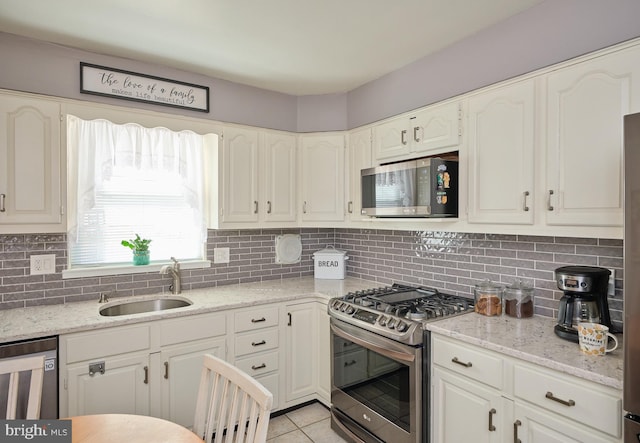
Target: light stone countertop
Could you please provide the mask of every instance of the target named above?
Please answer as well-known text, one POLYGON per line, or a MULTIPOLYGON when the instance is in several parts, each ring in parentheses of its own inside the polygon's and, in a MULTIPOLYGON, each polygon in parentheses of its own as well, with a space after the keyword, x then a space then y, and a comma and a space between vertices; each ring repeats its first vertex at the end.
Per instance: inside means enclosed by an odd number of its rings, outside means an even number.
MULTIPOLYGON (((184 291, 178 296, 188 299, 194 303, 187 307, 154 312, 108 317, 100 316, 98 309, 127 300, 143 300, 157 297, 157 295, 115 298, 104 304, 100 304, 96 301, 76 302, 61 305, 41 306, 6 310, 0 311, 0 342, 8 342, 103 328, 156 320, 165 319, 272 303, 285 302, 316 297, 325 301, 332 297, 342 296, 348 292, 381 286, 375 282, 351 278, 343 280, 322 280, 311 277, 303 277, 232 285, 184 291)), ((164 293, 168 297, 173 295, 164 293)))
MULTIPOLYGON (((125 298, 116 298, 105 304, 99 304, 95 301, 79 302, 58 305, 23 308, 0 311, 0 342, 9 342, 164 319, 266 304, 316 298, 324 301, 353 291, 379 287, 380 283, 348 277, 344 280, 322 280, 311 277, 304 277, 224 286, 186 291, 179 295, 193 301, 192 306, 155 312, 109 317, 99 315, 99 308, 131 299, 142 300, 157 296, 140 296, 125 298)), ((504 316, 498 317, 487 317, 474 313, 470 313, 428 323, 427 328, 431 331, 475 345, 618 389, 622 389, 622 347, 603 357, 589 357, 580 354, 577 344, 559 338, 553 333, 554 319, 538 316, 527 319, 516 319, 504 316)), ((620 347, 623 342, 619 336, 620 347)))
POLYGON ((617 389, 622 389, 623 375, 623 361, 622 336, 617 335, 619 346, 616 350, 603 356, 588 356, 581 353, 578 344, 558 337, 554 333, 555 319, 546 317, 537 316, 519 319, 506 316, 489 317, 475 313, 470 313, 428 323, 427 329, 438 334, 460 340, 467 344, 494 351, 600 384, 617 389))

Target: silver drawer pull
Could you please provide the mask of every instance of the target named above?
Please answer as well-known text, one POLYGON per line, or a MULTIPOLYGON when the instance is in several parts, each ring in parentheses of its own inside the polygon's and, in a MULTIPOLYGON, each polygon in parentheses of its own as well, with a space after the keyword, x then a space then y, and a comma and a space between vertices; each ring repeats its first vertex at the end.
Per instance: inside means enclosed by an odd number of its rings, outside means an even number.
POLYGON ((251 345, 255 347, 256 346, 265 345, 267 341, 263 340, 259 342, 252 342, 251 345))
POLYGON ((266 321, 266 318, 264 317, 257 319, 251 319, 252 324, 253 323, 257 323, 266 321))
POLYGON ((570 399, 569 401, 565 400, 555 397, 552 392, 547 392, 545 396, 546 398, 557 402, 569 407, 574 406, 575 406, 575 401, 570 399))
POLYGON ((465 363, 465 362, 460 361, 457 357, 453 357, 451 361, 454 363, 461 365, 468 368, 471 367, 472 367, 472 363, 470 362, 465 363))
POLYGON ((265 363, 261 363, 263 364, 256 366, 254 365, 253 364, 251 368, 254 370, 256 370, 266 368, 266 364, 265 363))

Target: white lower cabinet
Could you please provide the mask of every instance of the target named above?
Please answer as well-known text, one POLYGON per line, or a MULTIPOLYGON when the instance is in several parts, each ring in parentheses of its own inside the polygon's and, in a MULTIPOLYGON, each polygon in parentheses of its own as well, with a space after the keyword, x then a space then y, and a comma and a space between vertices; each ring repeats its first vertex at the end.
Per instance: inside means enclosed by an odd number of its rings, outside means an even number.
POLYGON ((327 302, 319 302, 314 304, 316 304, 318 323, 317 351, 318 365, 318 374, 317 389, 318 399, 326 406, 330 406, 331 400, 331 360, 330 337, 330 317, 327 311, 327 302))
POLYGON ((226 358, 226 317, 219 313, 142 323, 132 326, 125 326, 68 334, 60 336, 60 417, 104 413, 126 413, 158 416, 186 426, 191 426, 195 408, 195 398, 202 368, 202 355, 209 353, 226 358))
POLYGON ((288 304, 283 306, 283 314, 285 326, 285 345, 286 367, 285 398, 286 402, 298 403, 315 398, 317 382, 318 364, 316 339, 317 335, 317 318, 315 302, 303 302, 305 303, 288 304))
POLYGON ((468 441, 481 442, 558 443, 580 442, 585 443, 622 442, 622 411, 621 392, 614 389, 497 353, 470 346, 461 342, 433 334, 432 339, 432 440, 440 443, 468 441))

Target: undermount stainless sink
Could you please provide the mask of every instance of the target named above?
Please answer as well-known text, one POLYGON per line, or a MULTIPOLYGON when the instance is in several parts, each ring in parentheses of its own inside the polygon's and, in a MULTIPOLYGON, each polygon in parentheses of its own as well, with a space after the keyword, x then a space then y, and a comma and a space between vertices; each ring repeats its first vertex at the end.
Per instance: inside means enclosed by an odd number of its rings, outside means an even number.
POLYGON ((143 313, 167 310, 190 306, 193 302, 183 297, 171 297, 163 296, 157 298, 142 300, 137 300, 125 301, 100 308, 99 311, 100 315, 105 316, 116 316, 143 313))

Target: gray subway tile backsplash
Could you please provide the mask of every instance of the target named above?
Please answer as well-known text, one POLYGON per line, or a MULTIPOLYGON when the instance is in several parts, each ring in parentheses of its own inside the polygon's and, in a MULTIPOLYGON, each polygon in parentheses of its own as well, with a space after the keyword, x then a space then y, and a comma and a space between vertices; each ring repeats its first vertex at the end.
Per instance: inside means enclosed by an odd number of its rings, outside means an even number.
MULTIPOLYGON (((566 265, 586 265, 613 268, 616 272, 616 293, 609 301, 613 321, 618 327, 622 327, 623 240, 540 236, 421 231, 355 229, 306 228, 302 229, 209 230, 206 255, 212 260, 214 247, 230 247, 230 264, 214 264, 208 269, 183 270, 183 290, 314 275, 312 253, 329 245, 348 252, 347 275, 374 281, 378 286, 399 282, 435 287, 443 291, 471 297, 475 283, 488 279, 505 284, 521 279, 535 286, 535 313, 555 318, 561 292, 556 288, 553 269, 566 265), (275 264, 275 236, 287 233, 301 234, 303 249, 300 264, 275 264)), ((102 292, 112 293, 112 298, 169 292, 170 278, 157 272, 114 276, 62 279, 61 272, 66 263, 66 234, 30 234, 26 235, 0 235, 0 309, 7 309, 97 299, 102 292), (46 253, 56 255, 56 274, 30 276, 30 254, 46 253)))

